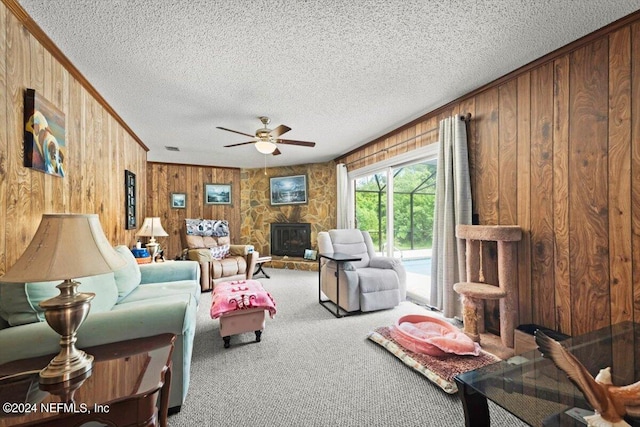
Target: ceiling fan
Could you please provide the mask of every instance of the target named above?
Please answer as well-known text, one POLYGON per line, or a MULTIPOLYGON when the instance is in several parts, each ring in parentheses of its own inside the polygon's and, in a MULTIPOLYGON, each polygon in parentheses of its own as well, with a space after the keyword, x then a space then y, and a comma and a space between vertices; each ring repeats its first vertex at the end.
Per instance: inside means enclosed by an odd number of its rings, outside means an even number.
POLYGON ((246 133, 229 129, 222 127, 216 127, 219 129, 255 138, 255 140, 233 144, 223 146, 225 147, 232 147, 250 144, 255 144, 256 148, 260 153, 278 155, 281 153, 276 144, 285 144, 309 147, 315 147, 315 142, 284 139, 278 138, 285 133, 291 130, 288 126, 280 125, 274 129, 270 129, 267 127, 270 122, 270 118, 263 116, 258 117, 264 126, 256 131, 254 136, 246 133))

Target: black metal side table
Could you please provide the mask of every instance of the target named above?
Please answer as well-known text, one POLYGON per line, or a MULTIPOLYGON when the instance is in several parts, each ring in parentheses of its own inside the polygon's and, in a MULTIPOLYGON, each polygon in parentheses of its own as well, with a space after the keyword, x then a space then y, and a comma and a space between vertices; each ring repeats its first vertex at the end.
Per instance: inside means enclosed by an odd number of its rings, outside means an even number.
POLYGON ((339 318, 360 313, 360 311, 348 312, 340 307, 339 303, 340 295, 340 270, 346 262, 356 262, 361 260, 363 258, 343 253, 339 253, 319 253, 318 258, 319 286, 319 303, 336 317, 339 318), (335 303, 329 299, 325 300, 322 299, 321 272, 322 262, 322 258, 336 262, 336 301, 335 303), (335 312, 333 309, 330 305, 335 305, 335 312))
POLYGON ((270 256, 262 256, 257 259, 256 262, 255 270, 252 277, 256 277, 259 273, 263 274, 265 278, 269 279, 270 277, 263 269, 263 264, 272 261, 272 257, 270 256))

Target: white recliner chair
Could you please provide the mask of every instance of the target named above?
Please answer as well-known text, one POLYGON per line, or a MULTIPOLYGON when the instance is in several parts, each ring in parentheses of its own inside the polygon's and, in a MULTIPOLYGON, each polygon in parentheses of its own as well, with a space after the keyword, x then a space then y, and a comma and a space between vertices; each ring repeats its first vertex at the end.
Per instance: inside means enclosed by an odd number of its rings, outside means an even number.
MULTIPOLYGON (((352 262, 345 262, 340 268, 340 307, 348 312, 359 311, 367 312, 395 307, 406 298, 406 275, 404 267, 399 259, 388 257, 376 256, 372 240, 368 232, 357 229, 336 229, 325 232, 319 232, 317 237, 319 252, 324 254, 343 253, 360 257, 362 261, 352 262)), ((323 259, 320 274, 321 290, 335 305, 336 299, 337 263, 323 259)))

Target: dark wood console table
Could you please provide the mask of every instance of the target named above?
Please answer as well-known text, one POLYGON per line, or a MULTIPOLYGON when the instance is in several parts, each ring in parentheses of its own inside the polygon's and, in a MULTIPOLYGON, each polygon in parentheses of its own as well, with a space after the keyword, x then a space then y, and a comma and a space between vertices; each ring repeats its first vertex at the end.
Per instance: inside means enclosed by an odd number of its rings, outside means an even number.
POLYGON ((39 385, 39 372, 54 355, 13 361, 0 366, 0 401, 3 405, 0 411, 0 426, 28 425, 33 426, 75 426, 91 421, 120 426, 166 426, 171 373, 171 359, 175 338, 174 334, 164 334, 151 337, 130 340, 82 349, 94 357, 94 367, 83 376, 59 384, 39 385))
POLYGON ((319 291, 319 303, 336 317, 339 318, 359 313, 360 312, 348 312, 340 307, 339 303, 340 297, 340 270, 343 266, 345 262, 356 262, 361 260, 361 257, 335 252, 337 253, 320 253, 318 256, 319 291), (322 286, 321 282, 322 272, 322 258, 336 262, 336 301, 335 303, 329 299, 325 300, 322 299, 322 286), (326 304, 335 305, 335 312, 334 308, 326 304))

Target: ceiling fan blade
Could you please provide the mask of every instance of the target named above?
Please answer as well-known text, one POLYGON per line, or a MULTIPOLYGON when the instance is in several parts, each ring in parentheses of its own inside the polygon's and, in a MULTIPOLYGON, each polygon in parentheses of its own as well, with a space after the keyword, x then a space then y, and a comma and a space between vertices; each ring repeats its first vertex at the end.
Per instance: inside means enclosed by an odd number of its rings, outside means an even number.
POLYGON ((294 140, 278 139, 277 142, 279 143, 293 145, 304 146, 309 147, 313 147, 317 144, 315 142, 303 141, 294 140))
POLYGON ((270 132, 270 135, 275 138, 276 138, 292 129, 287 126, 283 125, 279 125, 279 126, 270 132))
POLYGON ((233 144, 229 145, 225 145, 224 147, 232 147, 255 143, 257 141, 253 140, 255 141, 250 141, 246 142, 233 144))
POLYGON ((219 129, 238 134, 250 137, 255 137, 255 135, 252 135, 238 131, 237 131, 222 127, 216 127, 219 129))
POLYGON ((280 155, 281 153, 279 149, 277 147, 272 154, 275 156, 276 155, 280 155))

